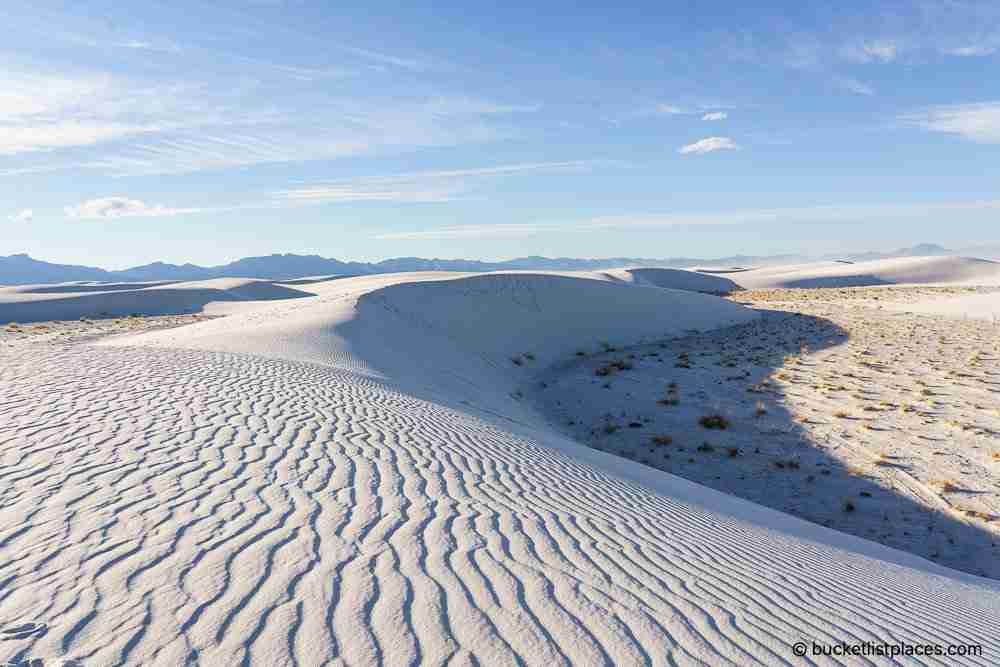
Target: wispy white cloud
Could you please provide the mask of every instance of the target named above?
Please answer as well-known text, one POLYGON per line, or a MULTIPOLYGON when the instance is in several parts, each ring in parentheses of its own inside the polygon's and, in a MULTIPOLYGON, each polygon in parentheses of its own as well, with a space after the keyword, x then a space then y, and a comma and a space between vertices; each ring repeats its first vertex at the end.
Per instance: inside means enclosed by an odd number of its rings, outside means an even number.
POLYGON ((852 8, 837 5, 836 10, 809 12, 800 19, 789 16, 765 15, 762 22, 740 30, 717 30, 712 33, 715 51, 736 61, 762 64, 777 64, 796 69, 813 70, 828 76, 842 65, 881 65, 904 62, 908 65, 935 63, 942 56, 978 57, 988 56, 1000 51, 1000 5, 994 0, 900 0, 887 9, 884 3, 870 3, 852 8))
POLYGON ((865 64, 875 62, 888 63, 897 59, 902 46, 894 39, 877 39, 846 45, 841 48, 840 55, 847 61, 860 64, 865 64))
POLYGON ((0 154, 10 155, 69 147, 89 146, 108 141, 155 131, 155 127, 114 123, 63 121, 20 127, 5 127, 0 130, 0 154))
POLYGON ((651 103, 645 102, 634 106, 622 112, 609 115, 605 117, 606 121, 616 125, 637 119, 661 116, 666 117, 678 117, 695 116, 700 117, 704 120, 720 120, 728 115, 723 109, 734 109, 733 105, 717 100, 702 100, 681 105, 672 103, 651 103))
POLYGON ((874 88, 867 83, 851 77, 835 76, 832 81, 837 87, 845 91, 858 95, 871 96, 875 94, 874 88))
POLYGON ((278 193, 278 198, 288 202, 333 203, 362 202, 429 203, 437 203, 450 201, 456 198, 458 191, 445 188, 433 189, 401 188, 395 189, 379 188, 364 184, 356 185, 328 185, 305 187, 278 193))
POLYGON ((587 233, 610 229, 647 229, 683 226, 730 225, 777 223, 792 224, 870 222, 874 220, 911 219, 921 216, 932 216, 954 211, 988 213, 1000 210, 1000 200, 970 200, 923 203, 838 205, 788 208, 758 209, 712 213, 670 214, 640 214, 592 218, 574 222, 549 222, 485 225, 451 225, 419 230, 379 233, 372 238, 379 240, 401 241, 442 240, 471 237, 480 238, 501 238, 526 237, 548 233, 587 233))
POLYGON ((525 163, 466 169, 428 171, 340 180, 311 184, 297 188, 280 191, 275 195, 279 200, 302 203, 374 201, 383 201, 415 203, 442 202, 454 200, 475 183, 487 178, 530 172, 552 172, 584 170, 599 164, 619 164, 606 162, 588 161, 562 161, 564 162, 525 163))
POLYGON ((684 109, 678 106, 670 104, 658 104, 655 108, 656 113, 670 115, 680 115, 686 113, 684 109))
POLYGON ((173 83, 142 85, 101 74, 75 76, 49 73, 15 74, 0 75, 0 156, 53 151, 61 148, 84 147, 150 134, 167 132, 225 121, 224 109, 212 107, 194 99, 205 92, 195 86, 173 83))
POLYGON ((255 76, 218 82, 219 70, 209 70, 203 79, 187 81, 129 79, 104 73, 61 71, 8 71, 0 74, 0 156, 21 156, 18 164, 0 163, 0 175, 13 175, 58 169, 59 164, 107 172, 113 176, 165 174, 244 167, 256 164, 321 160, 394 151, 492 141, 515 132, 515 124, 498 121, 497 117, 536 112, 539 105, 501 102, 467 95, 420 89, 397 95, 381 92, 366 96, 308 85, 308 81, 328 73, 325 68, 253 67, 255 76), (67 149, 79 149, 72 159, 64 159, 67 149))
POLYGON ((556 225, 534 224, 519 224, 471 225, 444 226, 431 229, 400 232, 388 232, 376 235, 372 238, 379 240, 412 241, 425 240, 441 240, 461 238, 503 238, 508 237, 519 238, 564 229, 567 225, 556 225))
POLYGON ((0 176, 60 170, 65 166, 103 171, 113 176, 165 174, 244 167, 258 164, 322 160, 426 147, 448 146, 493 141, 515 130, 489 119, 512 114, 533 113, 538 105, 501 103, 467 96, 428 95, 389 102, 350 97, 338 99, 321 92, 306 113, 294 106, 282 109, 281 98, 262 98, 256 90, 253 97, 242 99, 237 86, 219 93, 206 83, 159 82, 149 86, 104 75, 78 76, 41 74, 0 77, 0 156, 32 154, 31 161, 0 168, 0 176), (82 159, 60 160, 60 149, 88 148, 82 159))
POLYGON ((371 61, 404 69, 419 72, 430 69, 434 66, 431 62, 424 60, 403 57, 378 51, 342 45, 338 47, 344 51, 371 61))
POLYGON ((963 57, 982 57, 992 55, 998 51, 998 47, 993 45, 978 44, 980 45, 969 45, 942 49, 942 52, 948 55, 963 57))
POLYGON ((902 122, 931 131, 958 135, 968 140, 979 143, 994 144, 1000 143, 1000 101, 940 106, 904 114, 899 118, 902 122))
POLYGON ((722 150, 735 150, 740 147, 729 137, 724 137, 714 136, 705 138, 690 144, 681 147, 677 151, 683 155, 700 155, 722 150))
POLYGON ((286 119, 265 120, 247 125, 217 126, 159 136, 144 137, 124 147, 111 150, 92 164, 116 176, 165 174, 237 168, 263 164, 317 161, 365 155, 377 155, 390 151, 491 142, 503 136, 505 131, 481 120, 481 115, 491 113, 486 103, 470 112, 451 112, 439 103, 419 103, 388 110, 357 109, 316 120, 304 127, 286 119))
POLYGON ((139 200, 115 196, 88 200, 73 206, 67 206, 64 210, 68 217, 76 219, 109 219, 135 217, 163 217, 204 212, 209 209, 195 208, 172 208, 157 204, 151 205, 139 200))
POLYGON ((16 223, 28 223, 32 221, 34 216, 32 209, 24 209, 8 217, 10 221, 16 223))

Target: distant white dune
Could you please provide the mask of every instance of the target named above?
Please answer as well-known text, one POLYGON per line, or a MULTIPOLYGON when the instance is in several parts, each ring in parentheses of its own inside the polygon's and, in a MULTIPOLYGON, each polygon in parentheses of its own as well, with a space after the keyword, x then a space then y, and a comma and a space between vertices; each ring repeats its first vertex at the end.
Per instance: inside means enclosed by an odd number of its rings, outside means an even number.
POLYGON ((636 285, 693 291, 715 294, 727 294, 739 289, 737 283, 729 279, 688 270, 655 268, 632 268, 628 269, 615 269, 596 273, 617 281, 632 283, 636 285))
MULTIPOLYGON (((2 453, 0 599, 22 655, 73 658, 85 664, 322 665, 746 665, 813 664, 793 654, 793 642, 983 643, 984 657, 947 660, 948 664, 989 664, 999 653, 1000 585, 794 518, 575 443, 562 435, 521 400, 518 389, 544 367, 605 347, 750 321, 756 312, 715 296, 562 275, 427 273, 350 278, 309 284, 310 297, 265 301, 271 286, 215 285, 217 290, 245 289, 258 299, 226 317, 177 328, 107 339, 99 345, 52 346, 3 357, 2 453)), ((168 299, 151 288, 135 292, 148 299, 168 299)))
MULTIPOLYGON (((297 298, 311 296, 311 293, 271 281, 251 279, 221 278, 193 282, 124 283, 113 284, 81 283, 0 287, 0 322, 29 322, 77 319, 83 317, 120 317, 132 314, 157 315, 203 312, 208 304, 297 298)), ((226 312, 222 306, 214 312, 226 312)))
POLYGON ((734 275, 734 280, 742 287, 748 289, 777 288, 844 287, 872 286, 890 284, 961 284, 1000 285, 1000 263, 983 259, 947 256, 897 258, 854 263, 826 262, 768 267, 744 271, 734 275))

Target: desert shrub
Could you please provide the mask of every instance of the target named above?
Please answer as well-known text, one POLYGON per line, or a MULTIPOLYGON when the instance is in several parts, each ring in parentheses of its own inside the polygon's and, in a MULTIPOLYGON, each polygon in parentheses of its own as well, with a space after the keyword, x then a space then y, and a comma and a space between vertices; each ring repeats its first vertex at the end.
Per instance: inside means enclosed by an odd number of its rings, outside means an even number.
POLYGON ((700 418, 698 423, 703 427, 707 429, 713 429, 724 430, 728 428, 730 424, 729 420, 725 416, 718 414, 713 415, 707 415, 700 418))

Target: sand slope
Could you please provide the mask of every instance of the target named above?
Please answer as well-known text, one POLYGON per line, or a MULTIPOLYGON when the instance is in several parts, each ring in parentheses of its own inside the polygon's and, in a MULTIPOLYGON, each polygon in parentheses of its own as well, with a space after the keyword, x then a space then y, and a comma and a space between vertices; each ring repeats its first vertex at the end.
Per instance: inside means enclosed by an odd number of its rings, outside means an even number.
POLYGON ((755 313, 710 296, 559 276, 493 275, 448 279, 431 274, 348 279, 309 285, 314 297, 258 304, 226 318, 85 346, 49 345, 5 356, 0 367, 0 606, 0 660, 75 660, 85 665, 322 665, 518 665, 809 664, 791 653, 792 641, 985 642, 984 658, 942 659, 941 664, 991 664, 999 654, 999 586, 866 541, 842 535, 574 443, 551 429, 517 398, 517 388, 539 368, 598 345, 750 320, 755 313))
POLYGON ((831 262, 820 262, 808 264, 767 267, 734 273, 730 276, 742 287, 747 289, 821 287, 855 287, 894 284, 967 284, 1000 285, 1000 263, 982 259, 945 256, 909 257, 853 263, 831 262))

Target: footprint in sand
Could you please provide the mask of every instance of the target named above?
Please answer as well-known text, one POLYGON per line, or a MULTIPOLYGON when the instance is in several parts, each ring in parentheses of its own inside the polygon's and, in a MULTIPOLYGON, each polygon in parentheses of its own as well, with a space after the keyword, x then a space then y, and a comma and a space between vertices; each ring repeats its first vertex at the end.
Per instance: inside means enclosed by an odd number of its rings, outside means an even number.
POLYGON ((17 626, 7 627, 0 630, 0 640, 6 641, 40 637, 46 633, 48 628, 47 624, 43 623, 35 623, 29 622, 17 626))

